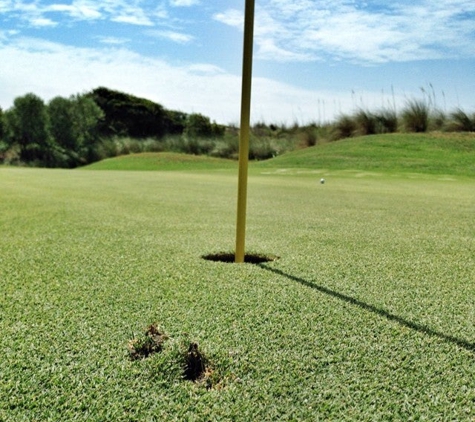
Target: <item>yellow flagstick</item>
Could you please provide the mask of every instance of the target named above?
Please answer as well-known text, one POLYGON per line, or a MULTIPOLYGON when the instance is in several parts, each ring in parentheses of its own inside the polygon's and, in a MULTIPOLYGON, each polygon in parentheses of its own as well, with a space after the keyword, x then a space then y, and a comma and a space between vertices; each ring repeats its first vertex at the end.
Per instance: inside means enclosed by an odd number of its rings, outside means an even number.
POLYGON ((250 126, 251 93, 252 71, 253 42, 254 22, 254 8, 255 0, 246 0, 245 5, 244 40, 243 63, 242 86, 240 132, 239 157, 238 199, 237 210, 236 244, 235 259, 235 263, 243 263, 245 258, 245 241, 246 219, 247 193, 248 166, 250 126))

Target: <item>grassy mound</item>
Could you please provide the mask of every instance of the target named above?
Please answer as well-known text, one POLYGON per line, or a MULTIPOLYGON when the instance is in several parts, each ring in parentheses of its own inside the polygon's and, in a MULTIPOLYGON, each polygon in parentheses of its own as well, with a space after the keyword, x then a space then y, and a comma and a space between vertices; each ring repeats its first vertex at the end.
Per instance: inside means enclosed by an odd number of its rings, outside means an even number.
POLYGON ((204 156, 198 156, 179 153, 163 152, 158 153, 142 153, 126 155, 108 159, 83 167, 83 169, 98 170, 131 170, 144 171, 167 170, 208 170, 217 169, 236 168, 237 164, 235 161, 204 156))
MULTIPOLYGON (((292 169, 292 168, 335 171, 342 170, 371 171, 395 173, 415 173, 441 175, 451 175, 475 177, 475 133, 445 133, 411 134, 397 134, 377 135, 346 139, 286 153, 275 158, 263 161, 251 162, 250 170, 277 169, 292 169)), ((85 167, 83 169, 100 170, 137 170, 141 171, 160 170, 176 170, 183 171, 206 170, 237 169, 237 161, 176 153, 162 152, 132 154, 104 160, 85 167)))
POLYGON ((350 170, 436 174, 448 174, 475 177, 475 133, 431 133, 429 134, 398 134, 376 135, 347 139, 287 153, 279 157, 263 162, 256 163, 255 168, 299 168, 341 170, 350 170))

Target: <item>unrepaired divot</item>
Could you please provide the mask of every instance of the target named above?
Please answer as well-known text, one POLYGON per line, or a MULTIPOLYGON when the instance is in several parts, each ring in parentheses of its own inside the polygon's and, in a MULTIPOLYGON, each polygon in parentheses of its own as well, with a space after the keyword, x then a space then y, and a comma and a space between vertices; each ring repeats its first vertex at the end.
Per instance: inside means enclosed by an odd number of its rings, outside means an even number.
MULTIPOLYGON (((186 349, 186 342, 182 353, 183 363, 183 379, 199 383, 205 384, 208 390, 213 387, 213 383, 212 376, 213 372, 209 360, 199 348, 198 344, 191 341, 186 349)), ((147 358, 156 353, 162 352, 164 347, 164 342, 170 338, 162 331, 158 328, 157 324, 150 324, 142 337, 133 339, 128 342, 129 355, 131 360, 139 360, 147 358)))
POLYGON ((129 355, 132 360, 137 360, 145 358, 155 353, 158 353, 162 351, 164 341, 168 338, 165 333, 160 331, 156 324, 151 324, 147 329, 144 334, 141 338, 135 338, 129 341, 128 345, 129 355))
POLYGON ((185 355, 185 362, 184 375, 185 379, 192 381, 196 381, 202 379, 207 372, 208 364, 208 360, 204 355, 199 349, 197 343, 191 343, 185 355))

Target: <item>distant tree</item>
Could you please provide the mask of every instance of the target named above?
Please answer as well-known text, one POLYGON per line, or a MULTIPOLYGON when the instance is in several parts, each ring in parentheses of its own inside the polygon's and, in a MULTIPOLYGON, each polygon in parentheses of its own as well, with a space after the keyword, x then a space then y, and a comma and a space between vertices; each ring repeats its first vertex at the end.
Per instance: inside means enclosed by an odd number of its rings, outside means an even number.
POLYGON ((5 153, 8 149, 8 145, 4 139, 4 119, 5 119, 3 111, 1 107, 0 108, 0 162, 3 162, 5 158, 5 153))
POLYGON ((223 137, 226 131, 226 127, 223 125, 218 124, 214 121, 213 120, 212 127, 212 131, 213 137, 223 137))
POLYGON ((4 136, 4 115, 3 110, 0 106, 0 140, 2 140, 4 136))
POLYGON ((51 133, 57 144, 67 150, 71 150, 76 151, 78 148, 78 143, 77 134, 74 125, 74 109, 73 100, 58 96, 51 100, 48 105, 48 111, 50 122, 51 133))
POLYGON ((209 118, 201 114, 193 113, 188 116, 184 133, 186 135, 193 138, 200 137, 219 137, 223 136, 225 131, 225 127, 217 124, 214 121, 212 124, 209 118))
POLYGON ((14 138, 13 129, 15 125, 14 122, 15 118, 14 116, 14 112, 13 108, 10 108, 3 112, 2 111, 3 129, 3 139, 6 144, 10 146, 14 145, 14 138))
POLYGON ((104 113, 101 108, 97 105, 93 99, 86 95, 78 95, 71 98, 73 102, 74 118, 74 127, 76 131, 78 144, 83 155, 85 154, 89 154, 94 145, 98 143, 100 136, 99 131, 99 127, 104 118, 104 113))
POLYGON ((33 93, 29 93, 21 97, 17 97, 14 101, 14 106, 5 113, 6 139, 8 144, 17 144, 20 149, 20 158, 22 161, 29 162, 35 161, 44 162, 48 161, 50 151, 52 147, 50 140, 48 115, 44 101, 33 93))
POLYGON ((90 96, 80 95, 75 95, 68 98, 58 97, 53 98, 48 105, 48 112, 50 120, 51 129, 51 133, 56 143, 64 152, 68 158, 67 166, 74 167, 80 164, 84 164, 91 160, 91 151, 98 140, 98 126, 104 115, 101 109, 90 96))
POLYGON ((102 134, 107 136, 116 135, 140 138, 154 137, 159 138, 167 134, 167 129, 173 127, 173 123, 168 115, 166 110, 160 105, 149 100, 106 88, 101 87, 92 91, 89 95, 103 111, 105 116, 100 128, 102 134))
POLYGON ((175 135, 181 135, 185 129, 188 116, 186 113, 180 111, 166 110, 165 129, 166 134, 175 135))

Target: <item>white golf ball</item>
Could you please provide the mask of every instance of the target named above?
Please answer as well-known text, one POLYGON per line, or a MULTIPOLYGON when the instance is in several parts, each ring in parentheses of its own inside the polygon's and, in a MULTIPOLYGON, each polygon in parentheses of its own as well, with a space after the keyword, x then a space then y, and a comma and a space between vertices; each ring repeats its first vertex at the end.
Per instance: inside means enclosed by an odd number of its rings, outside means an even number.
POLYGON ((320 181, 321 184, 324 184, 325 183, 325 179, 323 178, 321 178, 320 181))

